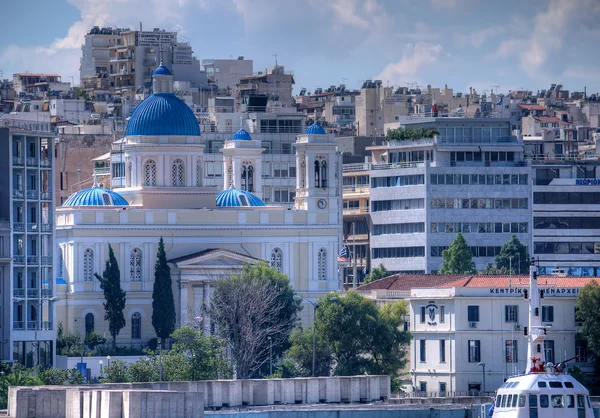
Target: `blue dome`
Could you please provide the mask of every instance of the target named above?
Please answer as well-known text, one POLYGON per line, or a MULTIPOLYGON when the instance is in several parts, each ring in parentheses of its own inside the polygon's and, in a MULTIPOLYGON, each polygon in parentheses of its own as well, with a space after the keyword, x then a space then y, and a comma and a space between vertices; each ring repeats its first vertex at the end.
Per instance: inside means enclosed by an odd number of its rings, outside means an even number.
POLYGON ((252 139, 250 135, 247 131, 242 128, 242 129, 239 130, 233 135, 232 140, 252 140, 252 139))
POLYGON ((153 74, 154 75, 172 75, 172 74, 168 68, 161 63, 156 69, 153 74))
POLYGON ((62 205, 62 207, 95 206, 128 206, 128 202, 118 193, 98 187, 94 187, 78 191, 69 197, 62 205))
POLYGON ((305 133, 311 135, 321 135, 326 134, 326 132, 322 126, 318 123, 314 123, 314 124, 310 126, 306 129, 305 133))
POLYGON ((251 193, 233 188, 223 190, 217 194, 216 198, 216 202, 218 207, 255 207, 266 206, 264 202, 259 198, 251 193))
POLYGON ((200 136, 200 129, 196 117, 192 111, 185 103, 172 93, 157 93, 148 97, 137 106, 132 115, 127 125, 125 136, 200 136))

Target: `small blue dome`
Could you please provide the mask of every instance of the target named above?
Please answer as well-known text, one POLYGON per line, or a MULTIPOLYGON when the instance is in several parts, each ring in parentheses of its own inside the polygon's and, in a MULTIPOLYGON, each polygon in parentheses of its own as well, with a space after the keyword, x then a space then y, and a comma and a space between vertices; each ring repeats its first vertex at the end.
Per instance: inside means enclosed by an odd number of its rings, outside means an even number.
POLYGON ((128 202, 118 193, 98 187, 91 187, 93 188, 81 190, 71 195, 62 205, 62 207, 95 206, 128 206, 128 202))
POLYGON ((326 134, 326 132, 322 126, 318 123, 314 123, 306 129, 305 133, 311 135, 322 135, 326 134))
POLYGON ((58 277, 56 279, 56 284, 59 285, 66 285, 68 284, 64 278, 58 277))
POLYGON ((201 136, 198 122, 193 112, 185 103, 172 93, 157 93, 148 97, 137 106, 132 115, 127 125, 125 136, 201 136))
POLYGON ((251 193, 233 188, 223 190, 217 194, 216 198, 216 202, 218 207, 255 207, 266 206, 264 202, 259 198, 251 193))
POLYGON ((172 74, 168 68, 161 63, 156 69, 153 74, 154 75, 172 75, 172 74))
POLYGON ((233 135, 232 140, 252 140, 252 139, 250 135, 247 131, 242 128, 242 129, 239 130, 233 135))

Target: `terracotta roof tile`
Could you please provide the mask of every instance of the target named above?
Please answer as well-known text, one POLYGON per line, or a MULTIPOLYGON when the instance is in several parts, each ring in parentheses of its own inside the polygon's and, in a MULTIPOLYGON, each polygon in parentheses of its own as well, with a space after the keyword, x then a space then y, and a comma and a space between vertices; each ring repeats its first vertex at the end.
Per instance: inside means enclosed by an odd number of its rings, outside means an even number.
MULTIPOLYGON (((444 288, 459 287, 507 287, 511 286, 516 287, 520 286, 525 287, 529 286, 529 275, 516 275, 511 277, 503 275, 477 275, 446 283, 440 286, 444 288)), ((591 281, 597 281, 600 285, 600 278, 596 277, 576 277, 572 276, 562 277, 547 275, 539 275, 538 280, 539 286, 546 287, 578 288, 583 287, 591 281)))
POLYGON ((518 107, 525 110, 537 110, 541 111, 546 110, 546 106, 538 104, 519 104, 518 107))
POLYGON ((381 290, 409 290, 413 288, 420 288, 439 287, 445 284, 466 277, 463 275, 445 275, 423 274, 395 274, 361 286, 356 289, 360 291, 381 290))

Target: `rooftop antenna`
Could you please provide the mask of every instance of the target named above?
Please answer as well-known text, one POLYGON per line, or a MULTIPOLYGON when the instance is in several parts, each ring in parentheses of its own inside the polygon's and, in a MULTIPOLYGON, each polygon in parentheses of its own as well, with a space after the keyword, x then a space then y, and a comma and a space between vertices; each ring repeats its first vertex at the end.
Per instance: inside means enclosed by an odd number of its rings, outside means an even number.
POLYGON ((275 64, 276 68, 278 66, 277 55, 278 54, 273 54, 273 55, 275 58, 275 64))
POLYGON ((501 86, 497 85, 493 85, 491 86, 492 88, 492 93, 494 94, 499 94, 498 93, 498 88, 501 86), (494 92, 493 88, 494 89, 495 88, 496 89, 495 93, 494 92))
MULTIPOLYGON (((344 77, 341 77, 342 80, 344 84, 347 82, 348 78, 344 77)), ((1 70, 0 73, 1 75, 1 70)))

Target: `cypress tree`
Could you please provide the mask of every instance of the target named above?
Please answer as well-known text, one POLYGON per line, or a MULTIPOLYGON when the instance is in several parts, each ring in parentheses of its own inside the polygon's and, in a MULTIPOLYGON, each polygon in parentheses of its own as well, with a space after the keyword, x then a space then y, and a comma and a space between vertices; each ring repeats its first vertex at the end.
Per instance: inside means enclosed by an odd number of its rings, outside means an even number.
POLYGON ((125 319, 123 313, 126 301, 126 293, 121 289, 120 278, 120 272, 118 264, 111 245, 109 243, 109 257, 106 262, 105 269, 102 276, 95 273, 95 277, 100 281, 100 286, 104 292, 105 302, 104 301, 105 314, 104 319, 109 322, 109 332, 113 339, 112 344, 114 350, 116 347, 116 339, 121 329, 125 327, 125 319))
POLYGON ((448 248, 441 253, 444 260, 439 274, 469 274, 475 272, 475 266, 472 260, 472 254, 468 245, 464 237, 461 232, 458 232, 457 236, 448 248))
POLYGON ((155 265, 155 278, 153 288, 153 299, 152 306, 153 310, 152 317, 152 324, 158 337, 161 338, 163 349, 165 346, 165 339, 171 336, 175 329, 176 321, 176 316, 174 298, 172 288, 172 281, 164 247, 163 237, 161 237, 158 245, 157 258, 155 265))

